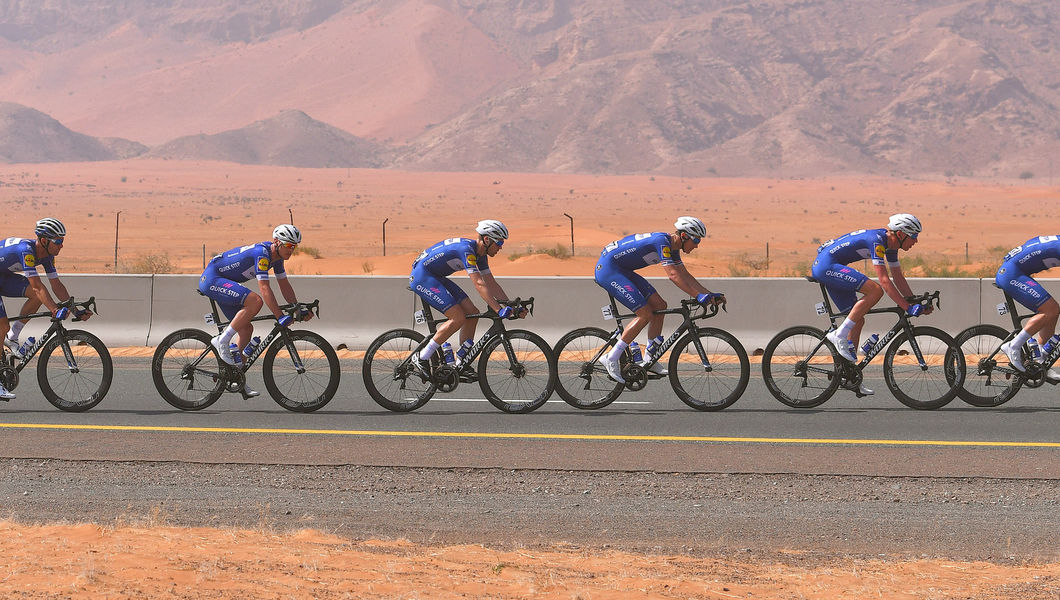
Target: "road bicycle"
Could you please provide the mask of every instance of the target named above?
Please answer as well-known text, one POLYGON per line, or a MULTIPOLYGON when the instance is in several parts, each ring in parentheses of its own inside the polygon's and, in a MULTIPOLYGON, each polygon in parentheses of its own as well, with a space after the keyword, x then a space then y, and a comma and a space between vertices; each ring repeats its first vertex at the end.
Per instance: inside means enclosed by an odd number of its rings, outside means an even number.
MULTIPOLYGON (((923 326, 913 326, 905 310, 898 307, 870 309, 867 314, 894 313, 897 317, 896 324, 868 349, 861 361, 855 364, 841 357, 833 344, 825 338, 826 332, 812 326, 796 326, 780 331, 767 345, 762 356, 762 368, 764 380, 771 394, 782 403, 795 408, 809 408, 819 406, 833 396, 840 387, 852 391, 859 397, 865 369, 875 357, 886 349, 883 362, 883 374, 887 387, 900 402, 914 409, 931 410, 944 406, 958 394, 965 372, 964 358, 953 338, 941 329, 923 326)), ((837 329, 837 320, 846 316, 847 312, 836 313, 833 309, 825 286, 813 277, 805 278, 820 285, 823 301, 815 306, 819 315, 827 314, 831 324, 828 333, 837 329)), ((940 308, 939 291, 908 297, 908 303, 940 308)))
POLYGON ((632 351, 627 348, 620 357, 621 374, 626 384, 619 383, 609 377, 601 359, 610 353, 624 331, 624 321, 634 318, 634 314, 620 314, 615 298, 609 296, 610 305, 601 308, 605 320, 616 319, 616 328, 610 332, 598 327, 579 328, 565 334, 556 344, 558 380, 556 390, 569 405, 581 409, 598 409, 609 405, 625 390, 640 391, 652 380, 668 377, 673 390, 684 403, 699 411, 715 411, 724 409, 738 400, 745 390, 750 376, 749 359, 741 343, 731 334, 721 329, 701 326, 696 321, 717 316, 719 309, 717 304, 702 304, 692 299, 683 299, 679 307, 657 310, 654 314, 680 314, 683 320, 671 336, 650 354, 644 347, 647 362, 640 364, 634 363, 632 351), (647 369, 661 361, 672 347, 668 363, 668 375, 658 375, 647 369))
MULTIPOLYGON (((77 302, 72 298, 58 304, 61 313, 55 317, 49 310, 15 318, 21 319, 50 318, 51 324, 44 334, 19 358, 4 349, 0 358, 0 379, 7 390, 13 391, 19 383, 19 375, 36 354, 41 353, 37 365, 37 377, 42 392, 48 401, 58 409, 69 412, 85 412, 101 402, 109 390, 113 377, 113 365, 111 356, 105 344, 95 335, 83 330, 66 329, 63 323, 67 313, 88 310, 98 315, 94 296, 82 302, 77 302)), ((76 315, 72 321, 82 321, 76 315)))
POLYGON ((1007 291, 1003 290, 1005 302, 997 305, 998 314, 1011 316, 1013 328, 1010 332, 999 326, 988 324, 978 324, 964 330, 957 335, 956 340, 968 365, 968 375, 958 395, 964 402, 977 407, 992 407, 1001 405, 1009 400, 1023 387, 1038 388, 1046 383, 1057 384, 1047 379, 1046 374, 1060 357, 1060 344, 1048 354, 1036 359, 1032 357, 1029 346, 1020 349, 1025 372, 1018 371, 1008 363, 1008 358, 1001 349, 1001 345, 1013 339, 1022 329, 1022 322, 1037 314, 1031 313, 1020 315, 1015 301, 1007 291))
MULTIPOLYGON (((249 356, 242 357, 242 364, 230 365, 224 362, 211 344, 212 335, 199 329, 191 328, 181 329, 166 336, 157 347, 152 360, 152 377, 157 390, 168 403, 181 410, 190 411, 202 410, 216 402, 224 392, 241 393, 244 399, 249 399, 245 391, 246 373, 261 356, 262 360, 262 373, 267 392, 280 406, 293 412, 307 413, 319 410, 335 396, 340 380, 340 366, 336 352, 324 338, 314 332, 283 327, 272 314, 254 317, 252 321, 273 321, 274 327, 249 356)), ((319 318, 319 299, 309 303, 297 303, 280 306, 281 311, 296 320, 310 310, 319 318)), ((215 301, 210 299, 212 311, 204 316, 206 324, 215 324, 219 334, 229 322, 222 320, 215 301)))
MULTIPOLYGON (((419 372, 413 365, 414 358, 436 333, 438 324, 445 322, 446 318, 435 319, 429 302, 420 297, 422 309, 415 313, 416 324, 426 324, 429 332, 427 336, 413 329, 400 328, 385 332, 373 341, 366 351, 362 368, 363 379, 368 392, 380 406, 395 412, 408 412, 423 407, 436 392, 448 393, 456 390, 459 384, 477 382, 483 394, 492 405, 506 413, 528 413, 542 406, 552 394, 556 381, 554 356, 548 343, 538 335, 525 330, 507 330, 503 319, 492 309, 466 317, 491 319, 491 326, 468 351, 460 364, 446 364, 441 349, 433 354, 426 374, 419 372), (478 357, 477 369, 473 366, 478 357)), ((517 299, 501 302, 501 306, 509 306, 519 315, 524 309, 532 316, 534 301, 532 297, 526 300, 517 299)))

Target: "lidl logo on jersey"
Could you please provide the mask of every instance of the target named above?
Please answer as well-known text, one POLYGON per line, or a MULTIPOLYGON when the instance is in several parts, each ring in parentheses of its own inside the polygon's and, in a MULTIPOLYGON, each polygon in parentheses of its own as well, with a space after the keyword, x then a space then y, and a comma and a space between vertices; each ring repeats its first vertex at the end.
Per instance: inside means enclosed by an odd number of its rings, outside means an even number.
POLYGON ((875 248, 875 252, 876 256, 880 258, 884 258, 885 254, 885 250, 884 246, 878 244, 875 248))
POLYGON ((466 260, 467 260, 467 264, 471 266, 477 266, 477 255, 473 254, 468 254, 466 260))
POLYGON ((263 257, 258 260, 258 271, 268 271, 270 267, 270 262, 268 258, 263 257))
POLYGON ((663 246, 662 249, 662 254, 663 258, 667 259, 671 258, 672 252, 670 247, 668 246, 663 246))
POLYGON ((26 267, 35 267, 36 263, 35 256, 31 254, 24 255, 24 263, 26 267))

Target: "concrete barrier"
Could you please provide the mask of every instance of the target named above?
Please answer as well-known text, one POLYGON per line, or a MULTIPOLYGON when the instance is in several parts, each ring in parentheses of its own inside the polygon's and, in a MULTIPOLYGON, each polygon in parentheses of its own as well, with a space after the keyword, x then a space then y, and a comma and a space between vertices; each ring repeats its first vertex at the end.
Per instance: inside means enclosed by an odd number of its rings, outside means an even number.
MULTIPOLYGON (((64 280, 75 297, 97 296, 101 316, 82 325, 112 345, 155 345, 167 334, 179 328, 196 327, 212 333, 216 329, 204 323, 203 316, 210 311, 209 301, 197 293, 197 275, 65 275, 64 280)), ((407 276, 298 276, 291 279, 301 301, 321 300, 321 318, 303 326, 324 335, 333 345, 363 350, 381 332, 396 327, 413 327, 413 313, 420 308, 418 297, 407 289, 407 276)), ((704 323, 733 332, 749 351, 764 347, 771 337, 786 327, 802 324, 828 328, 828 319, 815 313, 815 305, 822 300, 819 286, 798 278, 713 278, 705 281, 711 290, 725 293, 729 299, 728 310, 704 323)), ((586 325, 611 330, 615 324, 602 318, 601 307, 608 305, 608 296, 591 278, 510 277, 499 280, 511 297, 537 297, 534 317, 511 326, 533 330, 553 344, 566 332, 586 325)), ((979 322, 994 323, 1007 329, 1012 326, 1008 316, 998 316, 995 306, 1004 299, 989 279, 911 279, 913 292, 941 291, 942 311, 916 320, 918 324, 935 326, 955 335, 963 329, 979 322)), ((672 307, 685 295, 663 277, 648 279, 672 307)), ((887 330, 895 321, 891 315, 870 315, 865 333, 887 330)), ((484 306, 465 276, 455 279, 479 307, 484 306)), ((672 331, 679 321, 675 315, 666 319, 665 331, 672 331)), ((894 305, 885 297, 880 306, 894 305)), ((1057 286, 1045 279, 1046 288, 1057 286)), ((273 292, 280 293, 273 281, 273 292)))

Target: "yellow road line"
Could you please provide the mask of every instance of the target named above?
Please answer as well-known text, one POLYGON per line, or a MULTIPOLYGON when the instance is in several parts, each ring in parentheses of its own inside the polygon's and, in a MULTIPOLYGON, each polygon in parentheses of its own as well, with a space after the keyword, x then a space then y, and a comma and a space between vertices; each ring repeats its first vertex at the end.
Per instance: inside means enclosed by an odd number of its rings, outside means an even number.
POLYGON ((196 427, 176 426, 145 426, 0 423, 0 428, 13 429, 36 429, 100 431, 147 432, 185 432, 279 434, 385 437, 487 438, 500 439, 614 441, 718 442, 764 444, 882 445, 887 446, 965 446, 1043 448, 1060 448, 1060 442, 1034 442, 919 440, 856 439, 695 436, 592 434, 552 434, 465 432, 308 429, 196 427))

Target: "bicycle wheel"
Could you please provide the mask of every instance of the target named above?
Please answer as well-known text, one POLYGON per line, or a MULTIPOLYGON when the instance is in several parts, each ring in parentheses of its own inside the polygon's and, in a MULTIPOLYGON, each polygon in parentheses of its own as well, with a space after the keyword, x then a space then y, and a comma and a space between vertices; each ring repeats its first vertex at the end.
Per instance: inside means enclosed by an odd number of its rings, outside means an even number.
POLYGON ((709 365, 709 369, 704 365, 692 335, 684 335, 673 347, 669 361, 669 378, 674 391, 682 401, 692 408, 702 411, 719 411, 735 403, 745 391, 750 375, 750 366, 746 351, 737 339, 726 331, 714 328, 700 328, 699 339, 709 365))
POLYGON ((610 341, 611 333, 599 328, 587 327, 568 332, 557 343, 554 350, 557 368, 556 392, 571 406, 581 409, 598 409, 606 406, 612 402, 622 393, 624 386, 608 377, 605 366, 595 360, 598 355, 609 352, 613 345, 610 341))
POLYGON ((840 367, 842 359, 833 345, 824 339, 824 331, 810 326, 795 326, 782 331, 772 338, 764 350, 762 361, 763 378, 770 393, 782 403, 795 408, 809 408, 818 406, 828 400, 837 390, 840 384, 840 367))
POLYGON ((197 329, 181 329, 166 336, 157 347, 152 360, 152 377, 156 388, 165 401, 180 410, 191 411, 201 410, 213 404, 223 394, 225 382, 221 375, 221 360, 212 348, 209 334, 197 329))
POLYGON ((531 412, 544 404, 552 394, 556 381, 555 359, 547 343, 539 336, 529 331, 512 330, 490 340, 483 348, 478 367, 480 388, 489 402, 504 412, 521 414, 531 412))
POLYGON ((322 408, 335 396, 340 380, 340 367, 336 352, 324 338, 312 331, 300 330, 289 330, 286 336, 277 336, 265 352, 262 365, 264 383, 272 398, 282 407, 293 412, 308 413, 322 408))
POLYGON ((84 412, 95 406, 107 395, 113 378, 113 365, 109 351, 100 339, 88 332, 79 330, 67 330, 64 334, 55 336, 42 348, 37 366, 37 374, 41 391, 50 403, 60 410, 71 412, 84 412))
POLYGON ((1005 403, 1019 391, 1025 378, 1008 365, 1008 358, 998 349, 1010 333, 997 325, 980 324, 968 328, 959 333, 955 340, 965 359, 967 373, 964 383, 957 394, 965 403, 978 407, 993 407, 1005 403), (998 365, 999 359, 1005 366, 998 365))
POLYGON ((411 355, 425 338, 421 333, 407 329, 396 329, 384 333, 371 343, 366 351, 362 367, 362 377, 367 390, 375 402, 386 409, 397 412, 408 412, 420 408, 432 397, 436 390, 436 384, 427 380, 415 372, 410 362, 411 355))
POLYGON ((922 367, 918 362, 906 331, 902 332, 891 342, 884 357, 883 372, 885 381, 894 396, 905 405, 918 410, 934 410, 947 404, 955 397, 963 384, 966 372, 964 358, 954 339, 942 330, 930 327, 914 327, 912 333, 926 365, 922 367))

